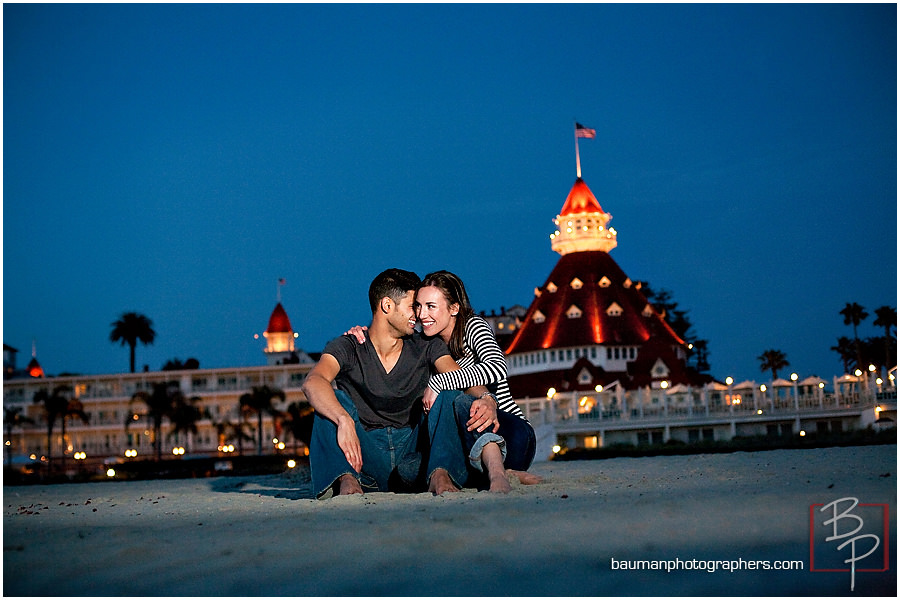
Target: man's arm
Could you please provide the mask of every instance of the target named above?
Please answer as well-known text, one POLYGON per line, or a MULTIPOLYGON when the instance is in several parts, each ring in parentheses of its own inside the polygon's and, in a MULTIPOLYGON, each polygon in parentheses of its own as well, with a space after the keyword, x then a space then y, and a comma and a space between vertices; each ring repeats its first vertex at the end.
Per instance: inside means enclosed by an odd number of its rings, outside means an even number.
POLYGON ((335 357, 329 354, 322 354, 320 360, 307 376, 302 386, 302 390, 313 409, 321 416, 335 423, 337 427, 337 442, 344 454, 351 467, 358 472, 362 469, 362 458, 360 445, 353 420, 337 399, 332 384, 340 369, 340 365, 335 357))
MULTIPOLYGON (((480 433, 491 426, 494 433, 499 429, 499 421, 497 416, 498 404, 497 399, 482 385, 468 387, 464 392, 476 398, 470 411, 470 417, 466 428, 470 431, 477 429, 480 433)), ((460 367, 450 355, 443 355, 434 362, 435 368, 441 373, 458 370, 460 367)))

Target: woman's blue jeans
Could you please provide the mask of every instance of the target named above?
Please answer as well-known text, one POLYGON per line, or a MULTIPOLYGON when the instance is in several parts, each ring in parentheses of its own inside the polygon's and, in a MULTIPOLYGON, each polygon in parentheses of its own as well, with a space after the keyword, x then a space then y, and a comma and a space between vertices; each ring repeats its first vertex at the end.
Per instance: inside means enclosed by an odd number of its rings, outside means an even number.
POLYGON ((426 419, 430 450, 426 458, 428 479, 439 467, 446 470, 454 483, 459 487, 466 485, 478 486, 484 482, 481 454, 486 443, 495 442, 500 446, 506 468, 523 471, 530 467, 534 457, 536 444, 533 427, 526 421, 517 416, 498 410, 499 429, 495 434, 490 428, 482 432, 467 431, 467 423, 474 398, 460 391, 445 391, 440 394, 430 410, 426 419))
POLYGON ((337 443, 337 427, 332 421, 315 414, 310 447, 310 463, 312 486, 317 498, 323 497, 342 475, 350 474, 357 478, 365 492, 380 491, 389 491, 389 479, 395 469, 404 485, 413 485, 418 477, 421 465, 421 454, 417 451, 418 427, 391 427, 367 430, 360 423, 356 406, 345 392, 336 389, 336 397, 354 421, 362 453, 363 465, 360 472, 355 471, 349 464, 337 443))

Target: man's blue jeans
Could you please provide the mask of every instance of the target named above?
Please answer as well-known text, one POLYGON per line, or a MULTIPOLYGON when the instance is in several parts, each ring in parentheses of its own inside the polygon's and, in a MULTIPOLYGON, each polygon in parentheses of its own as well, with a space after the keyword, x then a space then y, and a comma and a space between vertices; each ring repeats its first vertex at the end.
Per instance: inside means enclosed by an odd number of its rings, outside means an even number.
POLYGON ((427 420, 430 451, 427 458, 427 475, 429 480, 435 469, 445 468, 453 482, 459 487, 466 485, 479 485, 483 471, 481 454, 486 443, 495 442, 500 446, 506 468, 524 471, 529 468, 534 458, 536 443, 533 427, 520 417, 498 410, 499 429, 495 434, 490 427, 483 432, 467 431, 467 423, 474 398, 460 391, 445 391, 440 394, 428 413, 427 420))
POLYGON ((421 464, 421 455, 417 450, 418 427, 391 427, 367 430, 360 423, 356 407, 348 395, 336 389, 336 397, 354 421, 361 448, 363 463, 362 469, 359 473, 351 467, 337 443, 337 428, 334 422, 315 414, 310 447, 310 465, 313 488, 317 498, 322 498, 343 474, 350 474, 357 478, 365 492, 380 491, 389 491, 388 480, 395 468, 404 485, 412 485, 418 476, 421 464))

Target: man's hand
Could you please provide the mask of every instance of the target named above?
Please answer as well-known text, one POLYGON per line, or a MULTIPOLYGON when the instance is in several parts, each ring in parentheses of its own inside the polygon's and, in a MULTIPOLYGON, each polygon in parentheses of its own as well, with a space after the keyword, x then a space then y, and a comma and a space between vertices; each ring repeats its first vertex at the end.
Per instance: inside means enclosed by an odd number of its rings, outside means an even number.
POLYGON ((496 433, 499 428, 499 422, 497 416, 497 403, 495 399, 492 395, 486 395, 474 401, 470 410, 470 418, 467 424, 467 431, 477 430, 479 433, 484 431, 493 424, 492 432, 496 433))
POLYGON ((353 420, 349 416, 338 420, 337 427, 337 442, 349 464, 358 473, 362 470, 362 457, 360 445, 353 420))
POLYGON ((355 326, 342 335, 352 335, 356 337, 358 343, 363 344, 366 340, 364 332, 367 330, 367 326, 355 326))

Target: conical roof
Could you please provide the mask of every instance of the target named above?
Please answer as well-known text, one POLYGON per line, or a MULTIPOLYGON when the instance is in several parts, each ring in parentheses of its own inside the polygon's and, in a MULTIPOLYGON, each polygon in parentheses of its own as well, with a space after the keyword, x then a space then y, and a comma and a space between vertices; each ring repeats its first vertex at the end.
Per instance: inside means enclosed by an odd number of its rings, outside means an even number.
POLYGON ((659 315, 640 290, 638 285, 631 281, 606 251, 595 250, 569 253, 562 256, 543 286, 536 291, 536 296, 523 320, 523 325, 507 349, 507 354, 535 351, 541 349, 599 345, 640 345, 652 338, 660 338, 678 346, 685 343, 659 315))
POLYGON ((573 186, 559 214, 560 217, 568 216, 574 214, 591 213, 604 212, 598 201, 585 182, 579 176, 573 186))
POLYGON ((287 314, 280 301, 275 307, 270 317, 266 331, 267 334, 276 333, 285 333, 293 331, 287 314))

